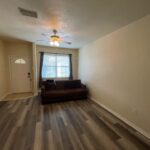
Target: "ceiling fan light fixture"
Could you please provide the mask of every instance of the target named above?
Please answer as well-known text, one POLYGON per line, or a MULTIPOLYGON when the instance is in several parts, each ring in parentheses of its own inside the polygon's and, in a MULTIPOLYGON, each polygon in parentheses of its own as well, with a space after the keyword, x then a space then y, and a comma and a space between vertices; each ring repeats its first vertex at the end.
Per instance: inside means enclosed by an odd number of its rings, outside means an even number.
POLYGON ((50 45, 53 46, 59 46, 61 44, 57 41, 50 41, 50 45))
MULTIPOLYGON (((49 45, 59 47, 61 43, 64 43, 69 45, 73 44, 71 42, 63 41, 65 40, 58 35, 57 34, 57 30, 54 29, 53 32, 53 36, 52 34, 46 42, 50 43, 49 44, 49 45)), ((43 36, 46 36, 46 34, 42 33, 43 36)), ((36 40, 39 41, 46 41, 44 40, 36 40)))
POLYGON ((55 46, 59 46, 59 42, 57 41, 55 41, 54 44, 55 46))
POLYGON ((50 41, 50 45, 53 46, 54 44, 54 42, 50 41))
POLYGON ((59 46, 60 44, 60 37, 56 35, 52 35, 50 38, 50 45, 55 46, 59 46))

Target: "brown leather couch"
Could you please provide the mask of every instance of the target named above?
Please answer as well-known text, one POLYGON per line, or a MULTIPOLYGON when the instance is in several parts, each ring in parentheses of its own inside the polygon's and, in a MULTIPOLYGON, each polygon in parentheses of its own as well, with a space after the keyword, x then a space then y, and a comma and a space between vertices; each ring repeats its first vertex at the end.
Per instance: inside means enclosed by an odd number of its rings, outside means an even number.
POLYGON ((82 99, 86 99, 87 97, 88 91, 85 85, 82 84, 80 80, 66 80, 60 81, 46 80, 48 81, 44 81, 43 83, 41 95, 42 99, 42 103, 44 104, 56 101, 73 100, 82 99))

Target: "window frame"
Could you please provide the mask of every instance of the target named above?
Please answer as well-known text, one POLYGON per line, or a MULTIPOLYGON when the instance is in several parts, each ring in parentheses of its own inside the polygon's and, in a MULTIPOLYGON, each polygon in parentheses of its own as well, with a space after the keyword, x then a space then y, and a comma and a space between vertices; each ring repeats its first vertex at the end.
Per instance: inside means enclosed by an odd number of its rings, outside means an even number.
MULTIPOLYGON (((46 53, 43 54, 46 55, 44 54, 51 55, 55 55, 56 62, 56 66, 48 66, 47 64, 47 67, 56 67, 56 77, 42 77, 43 80, 51 79, 58 80, 67 80, 70 78, 70 74, 71 68, 70 70, 71 67, 70 66, 71 64, 69 59, 69 66, 58 66, 57 63, 57 57, 60 56, 68 56, 68 57, 70 60, 69 55, 71 54, 67 54, 55 53, 50 53, 46 52, 46 53), (57 76, 58 73, 57 68, 59 67, 68 67, 69 69, 69 76, 67 77, 57 77, 58 75, 57 76)), ((43 57, 43 63, 44 61, 44 56, 43 57)), ((42 66, 42 71, 43 69, 43 64, 42 66)))

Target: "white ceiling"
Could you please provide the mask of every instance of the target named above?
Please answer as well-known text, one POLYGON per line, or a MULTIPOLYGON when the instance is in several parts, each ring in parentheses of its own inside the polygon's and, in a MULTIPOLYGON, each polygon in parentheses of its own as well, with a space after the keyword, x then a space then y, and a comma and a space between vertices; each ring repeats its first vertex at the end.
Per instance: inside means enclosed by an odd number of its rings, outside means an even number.
POLYGON ((47 45, 50 43, 46 42, 48 38, 52 33, 52 29, 57 29, 60 36, 66 41, 72 42, 72 45, 62 44, 61 43, 61 47, 74 48, 78 48, 105 35, 114 31, 121 27, 126 25, 133 21, 137 20, 150 13, 150 0, 0 0, 0 36, 9 38, 22 40, 31 42, 35 42, 41 45, 47 45), (30 10, 37 11, 38 15, 38 19, 22 16, 18 10, 18 6, 30 10), (50 33, 45 35, 44 37, 43 33, 50 33), (39 40, 44 40, 45 42, 39 40))

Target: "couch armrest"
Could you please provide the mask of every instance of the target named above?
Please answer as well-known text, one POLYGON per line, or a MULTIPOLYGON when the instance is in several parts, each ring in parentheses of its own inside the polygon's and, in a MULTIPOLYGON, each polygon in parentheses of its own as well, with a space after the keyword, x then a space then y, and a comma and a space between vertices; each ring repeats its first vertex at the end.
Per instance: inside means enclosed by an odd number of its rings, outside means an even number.
POLYGON ((82 88, 86 88, 86 85, 82 84, 81 85, 82 88))
POLYGON ((45 86, 43 84, 41 88, 41 93, 44 93, 45 91, 45 86))

